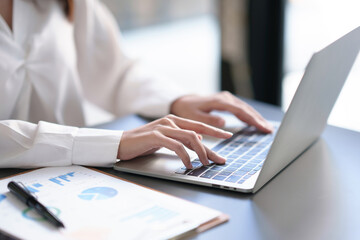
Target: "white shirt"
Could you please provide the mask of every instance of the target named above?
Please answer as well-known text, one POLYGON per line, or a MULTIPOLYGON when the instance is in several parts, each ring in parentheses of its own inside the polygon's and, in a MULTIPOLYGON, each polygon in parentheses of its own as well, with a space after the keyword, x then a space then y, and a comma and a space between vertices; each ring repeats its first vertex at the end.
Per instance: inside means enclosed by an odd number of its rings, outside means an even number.
POLYGON ((115 163, 122 131, 79 128, 84 126, 83 104, 86 99, 100 107, 118 116, 133 113, 154 117, 162 116, 168 113, 171 102, 183 94, 162 81, 149 77, 131 60, 124 54, 117 25, 108 10, 96 0, 75 0, 74 22, 69 22, 58 2, 54 0, 42 1, 14 0, 13 7, 13 32, 0 15, 0 167, 9 167, 26 168, 44 166, 61 166, 74 164, 98 166, 110 166, 115 163))

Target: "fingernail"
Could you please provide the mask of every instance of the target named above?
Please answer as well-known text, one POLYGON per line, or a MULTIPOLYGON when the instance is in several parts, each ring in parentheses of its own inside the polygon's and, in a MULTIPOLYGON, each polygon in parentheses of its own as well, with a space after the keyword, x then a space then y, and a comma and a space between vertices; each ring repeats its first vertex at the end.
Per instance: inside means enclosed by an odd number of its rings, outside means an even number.
POLYGON ((215 155, 219 158, 225 161, 226 161, 226 158, 225 158, 217 153, 218 152, 214 152, 215 155))
POLYGON ((224 162, 220 163, 221 164, 225 164, 227 159, 221 156, 218 157, 224 162))
POLYGON ((268 130, 272 130, 272 126, 267 122, 266 121, 262 121, 261 124, 262 127, 268 129, 268 130))
POLYGON ((273 131, 274 129, 272 124, 268 123, 267 122, 266 126, 269 130, 273 131))
POLYGON ((231 132, 223 130, 224 133, 229 135, 232 136, 234 134, 231 132))

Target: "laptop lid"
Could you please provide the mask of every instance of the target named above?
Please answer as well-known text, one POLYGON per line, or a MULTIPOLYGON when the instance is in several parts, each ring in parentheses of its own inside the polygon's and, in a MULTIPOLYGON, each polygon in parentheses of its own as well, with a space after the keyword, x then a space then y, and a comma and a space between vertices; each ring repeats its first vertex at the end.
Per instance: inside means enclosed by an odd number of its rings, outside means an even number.
POLYGON ((327 122, 327 120, 345 82, 360 49, 360 26, 320 51, 314 54, 308 64, 304 75, 285 116, 282 122, 254 187, 253 192, 257 191, 266 183, 271 179, 316 141, 321 134, 327 122))

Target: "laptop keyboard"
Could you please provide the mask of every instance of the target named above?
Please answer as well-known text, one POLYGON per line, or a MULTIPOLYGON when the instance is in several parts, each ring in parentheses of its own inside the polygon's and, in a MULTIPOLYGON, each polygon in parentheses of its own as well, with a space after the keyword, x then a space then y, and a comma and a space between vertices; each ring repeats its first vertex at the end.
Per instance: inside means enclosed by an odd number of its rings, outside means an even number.
POLYGON ((192 163, 193 169, 187 169, 183 167, 177 170, 176 173, 191 176, 216 180, 221 181, 240 184, 243 183, 262 168, 263 163, 269 150, 277 129, 276 128, 272 134, 265 134, 258 131, 255 127, 249 126, 236 133, 229 139, 223 141, 211 149, 227 159, 226 163, 223 165, 217 165, 213 163, 207 166, 203 166, 199 159, 195 159, 192 163))

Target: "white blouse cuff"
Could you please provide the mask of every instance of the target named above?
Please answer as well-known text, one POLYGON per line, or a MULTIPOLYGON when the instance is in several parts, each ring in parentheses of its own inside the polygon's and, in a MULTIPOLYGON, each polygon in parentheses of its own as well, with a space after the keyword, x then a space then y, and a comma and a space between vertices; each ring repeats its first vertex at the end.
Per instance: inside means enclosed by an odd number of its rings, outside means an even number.
POLYGON ((73 164, 93 166, 104 167, 110 167, 117 162, 117 158, 118 148, 123 131, 107 130, 99 129, 83 128, 79 128, 74 139, 73 147, 72 160, 73 164))

